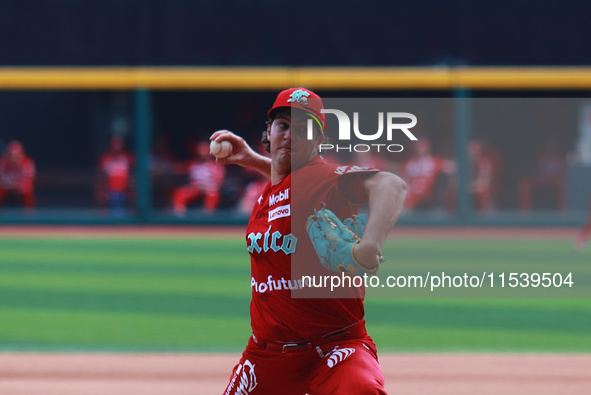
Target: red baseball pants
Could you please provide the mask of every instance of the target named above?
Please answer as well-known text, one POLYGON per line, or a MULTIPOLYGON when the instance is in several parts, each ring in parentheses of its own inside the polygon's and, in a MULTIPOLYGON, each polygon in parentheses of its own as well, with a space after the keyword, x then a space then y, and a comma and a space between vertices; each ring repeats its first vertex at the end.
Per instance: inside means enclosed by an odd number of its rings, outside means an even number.
POLYGON ((255 342, 251 337, 239 363, 235 368, 224 395, 269 395, 273 394, 290 395, 352 395, 387 394, 384 388, 384 377, 378 362, 375 344, 369 335, 360 338, 345 340, 337 340, 301 351, 270 351, 255 342))

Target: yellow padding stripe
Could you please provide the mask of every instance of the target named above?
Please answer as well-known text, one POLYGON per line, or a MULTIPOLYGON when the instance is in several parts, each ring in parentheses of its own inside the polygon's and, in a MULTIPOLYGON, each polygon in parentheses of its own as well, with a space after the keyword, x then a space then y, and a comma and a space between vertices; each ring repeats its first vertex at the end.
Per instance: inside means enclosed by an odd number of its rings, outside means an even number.
POLYGON ((30 67, 0 67, 0 90, 56 90, 79 89, 83 90, 100 89, 111 90, 144 88, 149 89, 186 90, 277 90, 292 86, 305 86, 311 89, 332 90, 382 90, 451 89, 461 88, 474 89, 573 89, 591 89, 591 67, 456 67, 418 67, 414 68, 344 67, 337 68, 331 67, 320 68, 296 67, 92 67, 70 68, 30 67))

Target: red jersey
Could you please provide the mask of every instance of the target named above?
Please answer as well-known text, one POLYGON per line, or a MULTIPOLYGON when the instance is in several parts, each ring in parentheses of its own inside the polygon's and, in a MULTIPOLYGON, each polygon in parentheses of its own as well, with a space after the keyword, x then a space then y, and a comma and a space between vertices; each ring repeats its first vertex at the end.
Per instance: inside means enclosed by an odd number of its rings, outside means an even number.
POLYGON ((114 191, 121 192, 126 190, 128 186, 131 170, 133 160, 131 155, 125 152, 117 153, 107 152, 101 157, 100 164, 101 171, 107 176, 109 190, 114 191))
POLYGON ((7 157, 0 157, 0 188, 13 189, 28 191, 32 191, 36 172, 34 161, 29 156, 24 156, 16 163, 12 161, 7 157))
POLYGON ((217 191, 222 187, 226 172, 225 167, 211 160, 205 161, 197 161, 199 160, 189 162, 188 167, 188 172, 190 184, 196 186, 201 190, 206 191, 217 191))
POLYGON ((408 185, 409 190, 412 190, 413 194, 421 195, 429 192, 432 188, 437 178, 443 167, 443 158, 435 156, 425 156, 427 157, 411 158, 405 162, 403 171, 405 176, 404 178, 408 185))
POLYGON ((379 170, 358 167, 329 164, 317 157, 308 164, 292 173, 275 185, 268 183, 254 207, 247 229, 246 241, 251 258, 251 278, 252 298, 250 311, 252 331, 258 338, 279 341, 299 341, 317 338, 357 322, 364 317, 363 297, 365 290, 356 288, 350 289, 353 294, 348 298, 292 298, 291 291, 301 289, 301 278, 292 278, 292 265, 304 265, 318 275, 332 274, 322 266, 314 250, 306 230, 306 221, 323 203, 340 218, 350 217, 355 209, 351 204, 364 204, 367 199, 361 175, 379 170), (355 200, 351 203, 345 196, 344 192, 355 200))

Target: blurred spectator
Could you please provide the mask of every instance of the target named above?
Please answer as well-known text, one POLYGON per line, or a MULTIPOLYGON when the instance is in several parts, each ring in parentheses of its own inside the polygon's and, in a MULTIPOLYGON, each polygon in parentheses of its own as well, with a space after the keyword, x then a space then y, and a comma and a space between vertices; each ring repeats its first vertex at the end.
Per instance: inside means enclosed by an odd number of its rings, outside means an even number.
POLYGON ((445 202, 448 191, 448 176, 455 172, 455 164, 451 161, 431 153, 431 144, 427 139, 423 138, 414 145, 415 151, 414 155, 405 161, 402 166, 402 177, 407 184, 407 194, 405 202, 405 210, 411 211, 420 207, 441 208, 445 206, 445 202))
POLYGON ((492 184, 493 176, 493 163, 489 157, 485 154, 482 144, 478 141, 473 141, 468 144, 468 149, 470 168, 470 177, 469 190, 473 198, 474 205, 477 210, 482 212, 493 210, 492 184))
POLYGON ((35 205, 34 184, 36 170, 34 160, 25 154, 23 145, 19 141, 13 140, 8 144, 4 153, 0 158, 0 205, 6 195, 16 195, 22 199, 23 205, 26 209, 33 209, 35 205))
POLYGON ((549 192, 554 194, 557 208, 561 210, 565 209, 566 203, 564 183, 564 179, 566 171, 566 162, 565 157, 551 140, 546 140, 539 154, 536 162, 536 166, 531 176, 524 178, 520 181, 519 188, 520 209, 526 212, 531 210, 532 204, 532 195, 542 193, 547 196, 549 192))
POLYGON ((125 214, 126 207, 128 200, 131 172, 134 160, 132 155, 124 149, 124 140, 120 135, 111 137, 109 149, 101 156, 99 164, 100 173, 102 177, 100 185, 100 194, 101 200, 106 201, 112 216, 121 216, 125 214))
POLYGON ((210 213, 216 210, 220 200, 220 191, 224 181, 226 173, 225 166, 216 163, 215 158, 209 154, 209 142, 198 142, 195 147, 195 157, 183 166, 183 170, 187 172, 189 177, 189 183, 174 190, 173 197, 173 207, 175 215, 182 217, 186 215, 188 203, 202 196, 204 197, 204 201, 203 205, 206 212, 210 213))

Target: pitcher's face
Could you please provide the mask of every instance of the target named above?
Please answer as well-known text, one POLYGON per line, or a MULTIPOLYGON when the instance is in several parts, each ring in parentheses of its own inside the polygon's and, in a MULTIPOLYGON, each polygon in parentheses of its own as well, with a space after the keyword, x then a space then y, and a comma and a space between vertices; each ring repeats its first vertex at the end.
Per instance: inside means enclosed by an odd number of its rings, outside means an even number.
POLYGON ((323 140, 323 134, 316 132, 312 140, 307 139, 307 117, 303 116, 296 116, 292 117, 291 111, 287 110, 278 112, 271 124, 267 126, 268 139, 271 145, 271 155, 273 166, 282 173, 286 174, 303 166, 313 159, 317 155, 319 145, 323 140))

